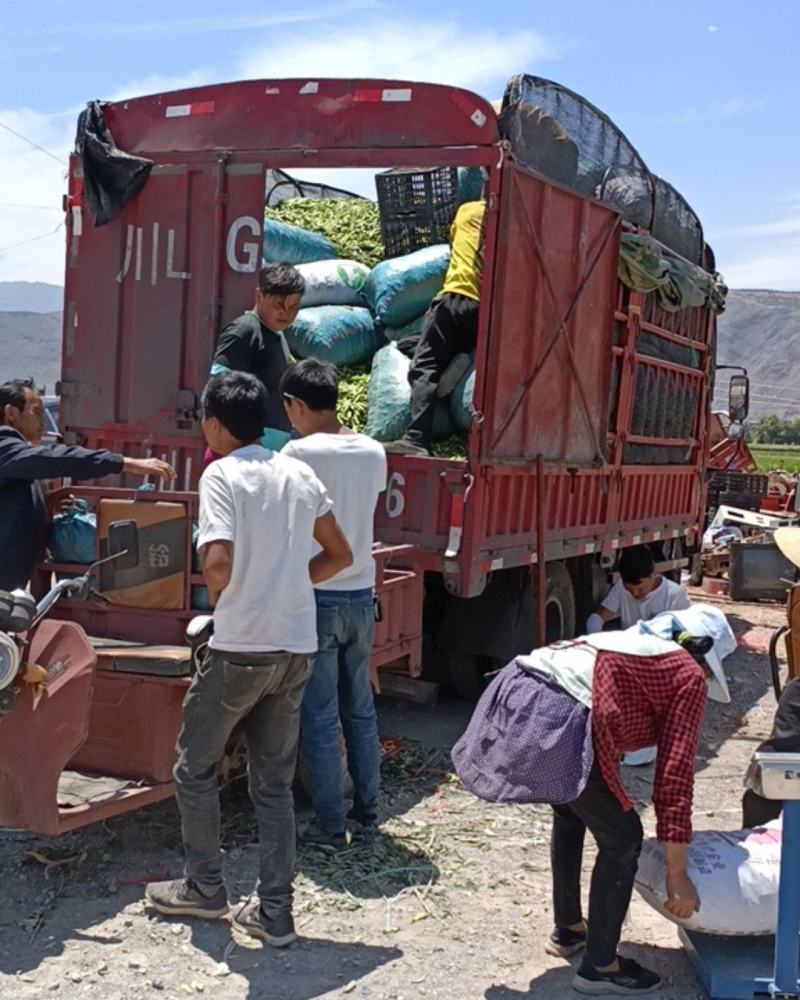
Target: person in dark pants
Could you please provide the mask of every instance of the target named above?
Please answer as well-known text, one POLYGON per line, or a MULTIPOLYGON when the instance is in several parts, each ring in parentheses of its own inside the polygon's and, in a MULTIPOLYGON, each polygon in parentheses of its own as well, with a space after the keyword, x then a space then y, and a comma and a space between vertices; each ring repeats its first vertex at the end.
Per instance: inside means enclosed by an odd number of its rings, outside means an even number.
MULTIPOLYGON (((279 387, 280 378, 290 365, 290 353, 282 332, 296 320, 305 286, 304 278, 293 265, 281 263, 266 265, 259 271, 254 306, 226 326, 220 334, 214 353, 210 372, 211 376, 230 370, 249 372, 259 378, 267 390, 265 425, 262 432, 262 445, 273 450, 280 450, 290 438, 291 427, 283 407, 279 387)), ((207 460, 214 456, 207 454, 207 460)))
POLYGON ((47 515, 40 480, 66 477, 89 480, 125 473, 138 476, 153 476, 173 481, 176 472, 168 463, 155 458, 133 459, 101 449, 95 450, 63 445, 41 445, 45 425, 43 403, 31 380, 13 380, 0 385, 0 589, 11 590, 27 586, 38 555, 44 544, 47 525, 47 515))
POLYGON ((653 791, 657 833, 666 861, 665 908, 677 918, 689 918, 700 906, 699 896, 687 873, 695 758, 707 696, 727 703, 731 700, 720 658, 734 650, 736 641, 723 615, 715 608, 698 604, 689 609, 665 614, 621 632, 593 635, 539 649, 507 665, 483 695, 467 730, 452 752, 457 772, 465 786, 489 801, 548 802, 553 806, 551 853, 555 926, 544 947, 550 955, 566 957, 587 949, 573 980, 576 991, 591 995, 636 995, 652 992, 661 986, 658 975, 617 953, 624 917, 630 903, 643 835, 641 823, 619 775, 621 755, 655 742, 659 743, 653 791), (599 848, 591 879, 588 919, 584 920, 580 886, 584 841, 588 830, 599 848))
POLYGON ((353 554, 331 511, 332 502, 309 466, 260 446, 268 395, 262 383, 252 374, 231 371, 211 378, 202 398, 203 430, 208 444, 221 458, 206 469, 200 481, 199 540, 204 576, 214 610, 214 634, 185 698, 174 773, 186 862, 184 878, 148 884, 145 899, 158 911, 166 915, 222 918, 228 910, 220 844, 220 809, 216 769, 235 726, 243 724, 249 757, 249 789, 258 821, 261 858, 258 892, 232 916, 237 927, 277 948, 295 940, 292 910, 295 839, 292 786, 296 760, 302 696, 317 646, 314 586, 350 566, 353 554), (314 541, 321 550, 314 556, 314 541))
MULTIPOLYGON (((759 751, 777 753, 800 753, 800 677, 788 682, 781 693, 770 736, 758 747, 759 751)), ((759 826, 779 817, 782 811, 782 802, 778 800, 767 800, 749 788, 743 796, 743 828, 759 826)), ((795 567, 800 568, 800 527, 782 527, 775 531, 774 540, 779 550, 795 567)))
POLYGON ((451 257, 443 287, 427 314, 409 372, 411 387, 411 420, 402 438, 384 445, 388 453, 428 455, 432 439, 435 410, 438 398, 449 394, 471 363, 469 353, 476 345, 479 308, 480 285, 484 262, 484 233, 486 202, 481 200, 464 203, 458 210, 451 227, 451 257))
MULTIPOLYGON (((772 731, 768 739, 760 744, 758 751, 776 753, 800 753, 800 678, 795 678, 786 684, 782 692, 774 719, 772 731)), ((752 789, 748 789, 743 796, 743 828, 751 828, 763 825, 779 817, 782 811, 782 801, 763 798, 752 789)))

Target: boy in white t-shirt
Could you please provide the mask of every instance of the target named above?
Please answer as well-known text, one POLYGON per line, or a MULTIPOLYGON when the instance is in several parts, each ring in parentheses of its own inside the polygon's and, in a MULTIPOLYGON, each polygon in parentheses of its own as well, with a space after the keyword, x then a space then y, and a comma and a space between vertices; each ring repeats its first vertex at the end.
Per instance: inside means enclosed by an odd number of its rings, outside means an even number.
MULTIPOLYGON (((614 583, 598 609, 587 621, 586 632, 592 634, 601 631, 606 623, 619 618, 621 629, 631 628, 639 621, 647 621, 664 612, 684 610, 690 607, 689 597, 681 586, 655 572, 655 561, 649 546, 641 545, 624 549, 620 557, 618 568, 619 579, 614 583)), ((626 754, 622 763, 633 766, 650 764, 656 757, 656 747, 649 747, 626 754)))
POLYGON ((642 620, 646 621, 663 612, 690 608, 690 602, 688 596, 682 587, 655 572, 655 564, 652 552, 646 545, 624 548, 618 566, 619 578, 613 585, 597 610, 587 621, 586 633, 590 634, 601 631, 606 623, 619 618, 621 629, 627 629, 642 620))
POLYGON ((289 421, 302 438, 288 442, 282 453, 306 462, 319 477, 334 502, 338 519, 354 553, 352 565, 316 588, 318 648, 311 677, 304 692, 301 719, 301 737, 311 779, 315 820, 299 833, 301 841, 332 852, 346 845, 345 819, 350 818, 368 831, 376 827, 379 789, 379 749, 377 721, 369 674, 369 661, 374 632, 374 599, 375 561, 372 554, 374 514, 379 495, 386 489, 387 465, 384 448, 373 439, 342 426, 335 414, 338 400, 337 371, 333 365, 309 357, 285 371, 280 384, 289 421), (354 789, 354 807, 348 815, 342 788, 339 742, 340 719, 346 743, 348 766, 354 789))
POLYGON ((261 446, 268 394, 260 380, 250 373, 230 372, 210 378, 202 397, 203 431, 209 448, 222 457, 205 470, 199 486, 199 541, 204 576, 214 610, 214 632, 185 698, 174 773, 186 861, 184 879, 148 884, 145 898, 156 910, 169 916, 220 918, 229 911, 223 876, 217 767, 233 729, 242 724, 248 750, 250 791, 260 831, 261 863, 257 893, 232 916, 235 926, 277 948, 295 940, 292 910, 295 833, 292 788, 298 746, 301 699, 317 646, 314 585, 333 577, 353 562, 348 543, 331 512, 332 502, 310 467, 261 446))

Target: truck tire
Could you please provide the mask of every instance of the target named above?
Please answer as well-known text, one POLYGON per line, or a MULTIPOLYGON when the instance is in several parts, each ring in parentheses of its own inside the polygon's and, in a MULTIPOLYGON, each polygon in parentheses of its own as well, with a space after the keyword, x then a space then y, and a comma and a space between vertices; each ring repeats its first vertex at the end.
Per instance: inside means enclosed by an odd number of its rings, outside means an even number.
POLYGON ((554 562, 547 565, 545 607, 545 618, 546 622, 545 645, 563 639, 574 638, 576 630, 576 608, 575 595, 572 579, 564 563, 554 562))
POLYGON ((484 655, 452 651, 448 652, 449 680, 458 697, 469 702, 477 702, 487 685, 486 675, 500 669, 504 664, 500 659, 484 655))
MULTIPOLYGON (((572 580, 565 563, 555 561, 547 566, 545 607, 546 627, 546 644, 562 639, 574 637, 576 618, 575 593, 572 580)), ((467 701, 476 702, 487 685, 486 676, 503 667, 506 663, 499 658, 451 650, 448 654, 449 679, 458 696, 467 701)), ((531 640, 529 648, 534 647, 531 640)))

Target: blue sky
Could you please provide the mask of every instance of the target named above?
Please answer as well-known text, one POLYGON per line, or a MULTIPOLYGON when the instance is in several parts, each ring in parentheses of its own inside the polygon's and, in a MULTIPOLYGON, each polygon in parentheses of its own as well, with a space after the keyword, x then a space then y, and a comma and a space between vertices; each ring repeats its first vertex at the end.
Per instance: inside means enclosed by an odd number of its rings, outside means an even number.
MULTIPOLYGON (((800 35, 800 4, 790 0, 738 0, 650 2, 614 5, 578 0, 551 3, 496 0, 492 3, 407 0, 401 5, 375 0, 299 3, 272 8, 266 3, 144 0, 125 5, 69 0, 36 0, 27 4, 0 0, 0 121, 65 159, 79 108, 91 98, 114 99, 183 86, 251 77, 312 76, 378 76, 456 83, 495 99, 512 73, 526 70, 564 83, 606 111, 628 135, 652 170, 674 183, 699 213, 723 274, 732 287, 800 289, 800 77, 797 52, 800 35)), ((63 230, 58 231, 64 167, 0 128, 0 280, 63 280, 63 230)))

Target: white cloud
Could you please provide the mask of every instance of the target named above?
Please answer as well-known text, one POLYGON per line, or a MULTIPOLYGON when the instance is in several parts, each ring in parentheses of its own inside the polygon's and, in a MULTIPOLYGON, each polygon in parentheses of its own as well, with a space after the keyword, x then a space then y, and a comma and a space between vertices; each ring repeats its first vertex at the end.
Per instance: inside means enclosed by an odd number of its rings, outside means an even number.
POLYGON ((756 205, 753 210, 762 212, 764 221, 745 223, 713 232, 709 237, 716 252, 718 264, 729 286, 737 288, 763 288, 783 290, 800 290, 800 199, 797 192, 790 192, 764 206, 756 205))
MULTIPOLYGON (((174 18, 135 26, 135 30, 181 34, 218 30, 250 30, 251 42, 214 66, 200 67, 182 75, 154 74, 118 84, 110 83, 104 99, 117 100, 240 78, 308 76, 310 69, 315 77, 375 77, 444 82, 471 88, 495 87, 489 98, 501 97, 498 83, 521 69, 536 70, 543 61, 559 59, 567 45, 531 30, 479 30, 452 21, 421 30, 413 19, 373 13, 381 9, 378 0, 344 0, 335 7, 321 6, 260 17, 221 14, 217 17, 174 18), (291 26, 302 20, 307 25, 301 34, 291 26), (256 43, 254 29, 268 29, 256 43)), ((79 106, 51 116, 21 109, 0 111, 0 120, 64 158, 64 167, 0 129, 0 160, 3 164, 4 190, 0 200, 44 208, 14 208, 0 205, 0 280, 39 280, 63 283, 65 250, 63 227, 57 235, 51 232, 62 221, 61 200, 66 188, 65 173, 79 106)), ((375 193, 368 172, 328 172, 316 179, 365 193, 375 193)), ((118 24, 110 33, 122 33, 126 26, 118 24)))
POLYGON ((768 98, 762 97, 735 96, 719 102, 702 106, 686 108, 680 111, 660 116, 658 121, 668 126, 678 127, 734 118, 753 113, 762 109, 770 103, 768 98))
POLYGON ((480 87, 498 78, 504 80, 522 68, 535 69, 538 63, 559 58, 565 49, 563 45, 535 31, 476 30, 450 21, 427 27, 423 31, 409 19, 382 19, 349 24, 316 36, 292 39, 292 44, 271 43, 252 48, 239 62, 239 74, 246 78, 308 77, 310 67, 316 77, 361 77, 392 78, 480 87))
POLYGON ((154 73, 115 86, 102 99, 115 102, 147 95, 163 93, 221 82, 223 78, 214 67, 196 68, 189 73, 177 75, 169 75, 154 73))
POLYGON ((731 288, 773 289, 789 291, 800 290, 800 238, 776 248, 756 244, 731 251, 728 263, 725 254, 718 254, 718 264, 721 268, 726 282, 731 288))
POLYGON ((67 161, 74 133, 74 113, 46 115, 24 109, 0 110, 0 121, 50 151, 62 160, 61 164, 4 129, 0 129, 0 160, 3 164, 4 181, 0 216, 0 280, 40 280, 62 284, 64 272, 64 232, 62 228, 54 232, 63 220, 61 208, 62 195, 66 190, 67 161))
POLYGON ((709 33, 717 33, 719 30, 718 25, 710 24, 707 29, 709 33))
MULTIPOLYGON (((76 20, 72 26, 59 25, 57 29, 59 34, 69 31, 78 32, 82 35, 92 34, 107 37, 121 37, 166 34, 178 36, 203 34, 241 32, 326 20, 331 17, 335 10, 328 4, 301 9, 288 7, 280 13, 255 15, 229 12, 217 15, 206 15, 167 17, 151 20, 103 22, 92 22, 85 19, 76 20)), ((377 7, 376 0, 340 0, 335 9, 336 16, 377 7)))

